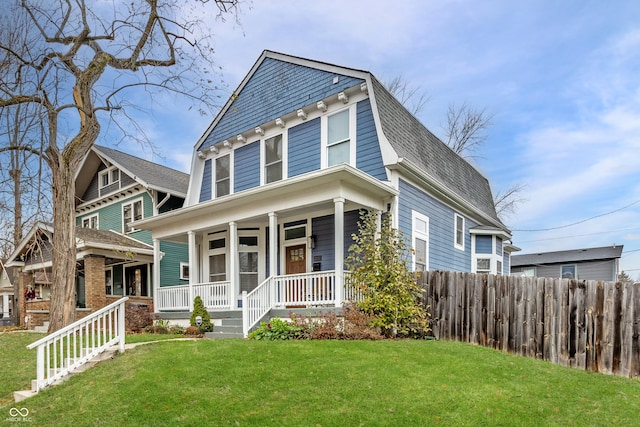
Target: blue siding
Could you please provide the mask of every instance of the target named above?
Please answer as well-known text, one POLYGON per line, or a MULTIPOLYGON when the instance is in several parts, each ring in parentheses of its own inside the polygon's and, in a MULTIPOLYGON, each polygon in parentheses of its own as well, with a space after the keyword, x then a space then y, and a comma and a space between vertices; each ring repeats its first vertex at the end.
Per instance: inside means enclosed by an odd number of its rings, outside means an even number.
POLYGON ((260 185, 260 144, 259 141, 243 146, 235 150, 234 155, 234 192, 238 192, 247 189, 257 187, 260 185))
POLYGON ((199 202, 211 200, 212 190, 212 161, 213 160, 209 159, 205 161, 202 179, 199 202))
MULTIPOLYGON (((316 239, 315 249, 313 249, 313 257, 315 261, 317 257, 321 257, 321 267, 322 271, 335 270, 334 241, 334 215, 328 215, 326 216, 313 218, 312 223, 312 233, 316 239)), ((344 236, 343 241, 345 258, 347 257, 350 246, 354 243, 351 235, 358 232, 358 228, 357 224, 359 217, 359 211, 353 211, 345 212, 344 217, 344 236)))
POLYGON ((302 66, 270 58, 265 58, 240 92, 236 94, 236 99, 230 107, 219 120, 216 126, 197 149, 201 150, 214 144, 237 135, 242 132, 308 105, 312 104, 332 94, 360 84, 363 80, 351 77, 340 75, 338 83, 333 83, 335 73, 302 66))
POLYGON ((188 281, 180 279, 180 262, 188 263, 188 246, 184 244, 162 241, 160 243, 160 250, 165 253, 165 255, 160 262, 160 271, 161 287, 188 284, 188 281))
POLYGON ((387 180, 387 174, 383 162, 371 107, 370 100, 367 99, 357 104, 356 136, 356 164, 357 168, 380 180, 387 180))
POLYGON ((488 235, 476 235, 476 254, 492 254, 493 252, 492 236, 488 235))
POLYGON ((398 208, 399 214, 398 222, 400 230, 411 246, 412 226, 412 209, 429 218, 429 270, 471 271, 470 234, 468 229, 477 226, 473 221, 465 217, 465 250, 463 251, 454 248, 454 215, 455 211, 421 190, 400 179, 399 185, 400 191, 398 208))
POLYGON ((288 177, 292 177, 316 170, 320 169, 321 145, 321 136, 320 117, 289 129, 288 138, 288 177))
POLYGON ((325 271, 334 269, 335 264, 334 255, 334 214, 321 217, 313 218, 312 223, 312 235, 314 235, 316 240, 315 247, 313 250, 313 259, 315 260, 321 257, 321 270, 325 271))

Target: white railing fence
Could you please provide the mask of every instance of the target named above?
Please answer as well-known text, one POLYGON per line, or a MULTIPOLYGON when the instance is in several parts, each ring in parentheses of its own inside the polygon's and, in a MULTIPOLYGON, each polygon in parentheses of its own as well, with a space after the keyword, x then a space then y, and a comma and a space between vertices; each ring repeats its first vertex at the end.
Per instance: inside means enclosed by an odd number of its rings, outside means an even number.
POLYGON ((335 304, 335 300, 336 278, 335 271, 323 271, 321 272, 305 273, 292 275, 278 276, 273 279, 273 285, 275 289, 275 307, 299 306, 328 305, 335 304))
POLYGON ((197 296, 201 297, 206 308, 210 310, 230 309, 232 305, 232 299, 230 283, 228 280, 224 282, 213 282, 174 286, 161 287, 157 289, 156 302, 156 310, 161 311, 165 310, 188 311, 193 311, 193 299, 197 296))
POLYGON ((28 349, 37 348, 36 392, 70 373, 110 347, 117 345, 120 353, 125 352, 125 303, 129 297, 125 297, 27 346, 28 349))

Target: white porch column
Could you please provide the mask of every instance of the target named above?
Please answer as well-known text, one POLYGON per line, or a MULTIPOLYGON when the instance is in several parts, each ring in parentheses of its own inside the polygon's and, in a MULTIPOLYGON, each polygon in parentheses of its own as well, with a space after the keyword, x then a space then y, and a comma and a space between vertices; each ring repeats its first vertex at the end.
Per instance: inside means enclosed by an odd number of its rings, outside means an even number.
POLYGON ((160 245, 160 240, 153 238, 153 284, 154 290, 153 295, 154 311, 157 312, 159 311, 158 306, 158 298, 161 279, 160 274, 160 264, 161 260, 160 245))
POLYGON ((269 215, 269 271, 271 276, 274 276, 278 274, 278 270, 277 268, 278 264, 277 260, 278 256, 278 241, 277 237, 278 233, 277 216, 276 212, 271 212, 267 215, 269 215))
POLYGON ((3 297, 3 306, 2 304, 3 310, 3 318, 9 318, 9 296, 8 294, 4 294, 3 297))
POLYGON ((344 274, 344 210, 345 198, 335 198, 334 201, 335 220, 334 231, 334 247, 335 256, 334 260, 336 276, 335 285, 335 307, 341 307, 343 302, 344 274))
POLYGON ((193 284, 197 283, 196 258, 196 251, 197 251, 194 231, 190 230, 187 232, 188 238, 188 252, 189 274, 189 311, 193 311, 193 301, 195 297, 193 290, 193 284))
POLYGON ((240 293, 239 258, 238 255, 238 237, 237 222, 230 222, 229 224, 230 240, 229 278, 230 276, 232 295, 233 297, 232 306, 237 308, 237 300, 240 293))
MULTIPOLYGON (((277 214, 274 212, 270 212, 269 215, 269 272, 272 277, 278 275, 278 241, 277 237, 278 235, 277 214)), ((272 281, 271 284, 270 289, 271 305, 273 305, 276 301, 276 289, 272 281)))

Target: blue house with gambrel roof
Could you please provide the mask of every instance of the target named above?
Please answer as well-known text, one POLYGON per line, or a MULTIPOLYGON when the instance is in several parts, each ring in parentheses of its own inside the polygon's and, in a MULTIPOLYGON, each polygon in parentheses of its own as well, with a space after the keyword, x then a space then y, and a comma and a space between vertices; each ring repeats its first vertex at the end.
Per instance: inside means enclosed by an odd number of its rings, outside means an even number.
POLYGON ((245 332, 272 308, 327 305, 340 306, 350 295, 344 285, 344 260, 362 208, 391 213, 396 225, 416 251, 411 262, 415 270, 436 269, 501 274, 509 272, 510 233, 496 215, 489 182, 479 171, 444 144, 403 107, 371 73, 265 50, 194 148, 189 188, 183 208, 136 222, 134 226, 151 231, 156 242, 169 241, 188 244, 190 284, 186 286, 163 286, 162 276, 155 294, 156 310, 189 310, 194 295, 201 295, 210 311, 244 310, 245 332))

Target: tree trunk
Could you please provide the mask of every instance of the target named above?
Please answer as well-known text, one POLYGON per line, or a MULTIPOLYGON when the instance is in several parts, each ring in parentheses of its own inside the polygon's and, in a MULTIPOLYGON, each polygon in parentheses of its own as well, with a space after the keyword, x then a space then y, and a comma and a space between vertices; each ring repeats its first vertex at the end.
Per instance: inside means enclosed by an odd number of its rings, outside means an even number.
POLYGON ((55 227, 52 239, 52 259, 53 269, 50 308, 50 317, 49 334, 67 325, 75 320, 76 296, 76 256, 75 233, 75 208, 74 204, 75 194, 75 184, 74 175, 76 169, 65 163, 64 156, 60 155, 52 162, 52 193, 54 213, 54 221, 55 227))

